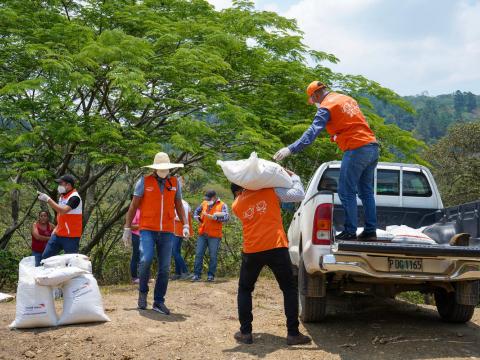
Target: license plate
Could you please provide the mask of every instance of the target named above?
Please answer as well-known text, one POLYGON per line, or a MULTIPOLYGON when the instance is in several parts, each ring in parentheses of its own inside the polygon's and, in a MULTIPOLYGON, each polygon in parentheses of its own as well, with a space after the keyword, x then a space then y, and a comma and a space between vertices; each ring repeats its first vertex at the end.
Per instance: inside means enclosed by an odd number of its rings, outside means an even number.
POLYGON ((423 270, 423 264, 422 259, 414 259, 394 258, 390 258, 388 259, 389 265, 389 270, 393 272, 422 272, 423 270))

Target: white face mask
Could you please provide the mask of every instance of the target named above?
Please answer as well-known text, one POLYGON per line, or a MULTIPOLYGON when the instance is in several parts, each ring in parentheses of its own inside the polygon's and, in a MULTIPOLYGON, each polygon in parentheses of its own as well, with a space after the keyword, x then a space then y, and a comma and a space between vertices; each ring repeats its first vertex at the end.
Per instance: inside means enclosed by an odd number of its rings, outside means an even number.
POLYGON ((210 206, 214 204, 216 202, 214 200, 210 200, 209 202, 208 200, 208 205, 210 206))
POLYGON ((315 103, 315 106, 318 108, 322 107, 321 106, 321 104, 319 103, 315 103))
POLYGON ((58 193, 62 194, 66 193, 66 188, 64 186, 60 185, 59 185, 57 189, 58 193))
POLYGON ((156 174, 159 175, 157 176, 163 179, 167 177, 169 173, 170 170, 166 169, 168 170, 156 170, 156 174))

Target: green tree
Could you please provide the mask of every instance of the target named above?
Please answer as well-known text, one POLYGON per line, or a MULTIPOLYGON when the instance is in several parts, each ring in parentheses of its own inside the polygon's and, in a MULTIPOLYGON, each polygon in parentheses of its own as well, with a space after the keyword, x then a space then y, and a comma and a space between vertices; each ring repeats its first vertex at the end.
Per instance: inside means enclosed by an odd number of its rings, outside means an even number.
POLYGON ((428 150, 426 157, 430 163, 444 202, 444 205, 449 206, 480 199, 480 186, 478 180, 480 173, 480 161, 479 157, 480 151, 480 121, 470 123, 462 123, 454 125, 449 129, 447 135, 441 139, 428 150))
POLYGON ((473 112, 477 107, 477 101, 476 97, 473 93, 469 92, 468 91, 465 95, 466 101, 465 99, 466 110, 469 112, 473 112))
MULTIPOLYGON (((118 0, 71 2, 56 1, 28 2, 4 0, 0 9, 0 185, 2 217, 0 225, 0 248, 6 248, 14 235, 26 237, 32 209, 38 208, 35 198, 35 189, 57 196, 53 179, 67 172, 79 178, 79 191, 84 201, 84 235, 81 241, 82 252, 92 254, 97 273, 114 250, 120 235, 119 223, 126 210, 134 181, 142 172, 139 166, 151 162, 154 153, 162 149, 170 154, 174 161, 187 164, 183 172, 206 171, 215 182, 223 179, 214 159, 244 157, 254 150, 269 158, 277 148, 290 141, 307 127, 313 115, 313 108, 306 105, 305 86, 316 77, 337 90, 357 97, 382 144, 382 158, 386 160, 401 159, 419 162, 418 152, 424 145, 394 125, 385 125, 383 119, 376 114, 367 95, 409 110, 408 104, 391 91, 362 77, 333 73, 325 64, 339 61, 333 55, 307 48, 295 23, 272 12, 256 11, 249 1, 235 1, 233 8, 217 11, 205 0, 118 0), (307 57, 314 60, 314 68, 307 65, 307 57)), ((307 177, 319 162, 340 157, 338 150, 324 138, 302 156, 290 160, 290 166, 307 177)))
POLYGON ((454 94, 454 108, 457 115, 457 116, 461 117, 461 113, 463 112, 465 104, 465 100, 464 95, 460 90, 456 90, 454 94))

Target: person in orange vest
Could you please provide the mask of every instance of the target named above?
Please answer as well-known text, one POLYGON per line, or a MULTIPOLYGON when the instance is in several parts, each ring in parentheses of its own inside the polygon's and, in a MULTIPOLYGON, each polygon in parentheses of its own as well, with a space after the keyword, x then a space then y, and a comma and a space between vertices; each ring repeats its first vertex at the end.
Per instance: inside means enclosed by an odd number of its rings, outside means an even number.
POLYGON ((241 220, 243 231, 243 249, 237 296, 240 331, 233 336, 239 342, 249 344, 253 343, 252 330, 252 294, 256 282, 263 267, 268 266, 273 273, 283 293, 285 314, 287 319, 287 345, 294 345, 310 343, 311 339, 299 332, 298 309, 298 292, 293 275, 292 266, 288 249, 288 239, 283 227, 280 203, 300 202, 304 199, 305 193, 299 177, 288 170, 293 182, 292 188, 267 188, 254 191, 244 189, 236 184, 231 184, 231 189, 235 199, 232 207, 233 213, 241 220))
POLYGON ((335 238, 339 240, 350 240, 375 241, 377 224, 374 191, 374 177, 379 155, 379 146, 373 132, 370 128, 356 101, 348 96, 330 91, 324 84, 318 81, 313 81, 307 88, 307 94, 309 98, 309 103, 317 105, 317 112, 311 126, 304 133, 300 139, 290 145, 279 150, 273 157, 276 161, 280 161, 288 156, 299 152, 314 141, 323 129, 327 131, 332 141, 337 143, 338 147, 344 152, 341 165, 338 192, 345 213, 344 230, 335 238), (365 224, 363 232, 357 236, 357 193, 362 202, 365 215, 365 224))
POLYGON ((137 181, 131 203, 127 213, 124 228, 123 239, 127 244, 131 239, 132 231, 131 226, 136 210, 140 207, 140 220, 139 224, 140 234, 140 263, 138 309, 145 310, 147 306, 148 284, 150 277, 150 270, 154 254, 154 249, 156 248, 158 270, 154 292, 153 310, 165 315, 169 315, 170 311, 165 304, 165 297, 168 285, 170 264, 175 226, 175 211, 183 224, 182 233, 184 237, 189 237, 189 227, 182 201, 181 185, 177 178, 170 175, 170 170, 183 167, 183 164, 171 163, 168 155, 162 151, 155 155, 153 165, 143 166, 155 170, 149 175, 143 176, 137 181))
MULTIPOLYGON (((179 217, 176 213, 175 222, 175 237, 172 249, 172 255, 174 259, 175 268, 175 272, 173 276, 172 275, 172 280, 184 280, 190 278, 191 276, 188 270, 187 264, 182 256, 181 251, 182 243, 184 238, 183 233, 183 224, 179 217)), ((189 228, 189 236, 193 236, 192 218, 192 214, 190 206, 186 201, 182 199, 184 210, 187 215, 189 228)))
POLYGON ((58 184, 57 190, 60 195, 58 203, 53 200, 47 194, 38 192, 38 199, 49 204, 57 214, 57 224, 42 254, 42 260, 57 255, 63 250, 65 254, 78 253, 79 249, 79 243, 83 228, 82 219, 82 201, 80 196, 74 187, 75 183, 75 178, 71 175, 66 174, 55 180, 58 184))
POLYGON ((203 258, 208 245, 210 259, 208 272, 207 281, 214 282, 217 266, 217 262, 218 252, 222 236, 223 223, 229 220, 228 206, 218 198, 215 190, 210 190, 206 192, 204 200, 194 213, 194 218, 201 224, 198 230, 199 236, 197 240, 196 251, 194 266, 194 273, 192 281, 200 281, 203 264, 203 258))

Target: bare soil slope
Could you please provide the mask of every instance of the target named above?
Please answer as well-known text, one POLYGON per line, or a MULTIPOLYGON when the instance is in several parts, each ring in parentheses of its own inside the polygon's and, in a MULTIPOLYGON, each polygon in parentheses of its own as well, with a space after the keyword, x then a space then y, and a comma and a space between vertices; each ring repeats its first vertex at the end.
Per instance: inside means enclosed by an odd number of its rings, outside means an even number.
MULTIPOLYGON (((170 282, 166 304, 172 309, 172 316, 163 316, 150 310, 140 312, 136 308, 136 292, 133 286, 103 288, 105 308, 112 321, 104 324, 91 324, 32 330, 10 330, 6 327, 14 318, 15 302, 0 304, 0 359, 91 359, 95 358, 114 359, 289 359, 465 359, 480 358, 480 308, 476 311, 473 321, 462 326, 442 323, 433 307, 418 306, 399 301, 383 301, 370 298, 349 298, 331 314, 323 324, 303 324, 301 330, 312 337, 313 343, 307 346, 289 347, 284 343, 286 334, 281 293, 274 280, 262 279, 257 286, 254 299, 254 345, 238 345, 231 335, 238 329, 236 306, 236 280, 220 281, 214 284, 182 282, 170 282)), ((56 304, 61 308, 61 300, 56 304)))

